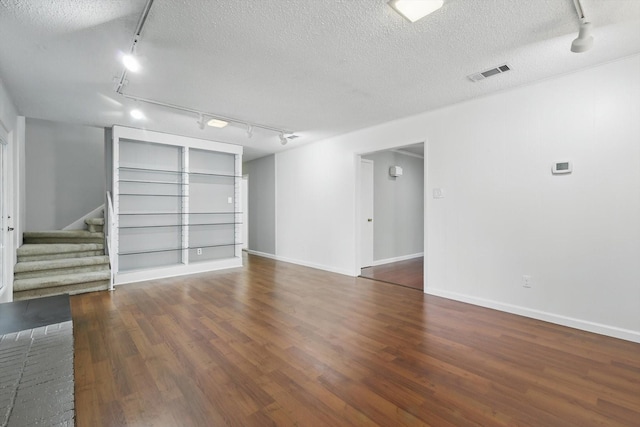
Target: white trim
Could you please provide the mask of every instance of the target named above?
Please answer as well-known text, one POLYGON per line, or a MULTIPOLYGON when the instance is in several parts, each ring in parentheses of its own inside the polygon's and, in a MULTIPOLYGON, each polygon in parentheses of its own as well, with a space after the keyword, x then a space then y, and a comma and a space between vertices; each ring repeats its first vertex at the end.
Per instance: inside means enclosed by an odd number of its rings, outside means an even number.
POLYGON ((424 156, 422 155, 417 154, 402 150, 403 149, 394 149, 390 151, 406 156, 413 157, 423 159, 424 159, 424 156))
POLYGON ((275 256, 273 259, 280 261, 294 264, 312 268, 318 269, 330 272, 344 275, 352 277, 357 277, 352 271, 345 269, 339 269, 332 267, 320 264, 289 258, 279 256, 275 256))
POLYGON ((278 260, 278 257, 276 255, 264 252, 257 251, 253 250, 248 250, 244 250, 249 254, 262 257, 271 259, 276 260, 278 260))
POLYGON ((391 263, 403 261, 417 258, 424 257, 424 252, 420 252, 422 253, 418 253, 412 254, 396 257, 378 260, 374 260, 372 264, 372 266, 377 266, 386 264, 391 263))
POLYGON ((106 205, 102 204, 90 212, 84 215, 80 218, 63 228, 63 230, 80 230, 85 229, 85 221, 86 219, 103 217, 103 211, 106 205))
POLYGON ((625 340, 640 343, 640 331, 636 331, 574 318, 543 311, 472 296, 433 288, 429 289, 425 288, 425 293, 432 295, 479 306, 548 322, 572 328, 625 340))
POLYGON ((113 126, 113 140, 128 139, 167 145, 201 149, 209 151, 218 151, 231 154, 243 155, 243 146, 220 142, 164 133, 146 130, 117 126, 113 126))
POLYGON ((242 267, 242 258, 229 258, 210 262, 194 263, 187 265, 182 265, 163 268, 156 268, 145 270, 132 271, 121 273, 115 273, 114 284, 118 285, 165 278, 206 272, 210 272, 223 269, 242 267))

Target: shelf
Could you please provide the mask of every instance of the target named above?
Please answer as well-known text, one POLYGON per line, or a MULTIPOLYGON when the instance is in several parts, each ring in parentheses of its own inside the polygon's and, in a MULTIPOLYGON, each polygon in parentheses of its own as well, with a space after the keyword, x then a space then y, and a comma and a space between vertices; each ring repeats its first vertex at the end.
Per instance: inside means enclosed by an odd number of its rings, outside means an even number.
POLYGON ((232 211, 230 212, 192 212, 188 213, 180 212, 137 212, 119 213, 118 215, 126 216, 141 215, 151 215, 149 216, 158 215, 239 215, 243 213, 239 211, 232 211))
POLYGON ((145 168, 131 167, 124 167, 120 166, 122 167, 118 167, 118 170, 125 171, 130 171, 160 173, 165 173, 178 175, 179 174, 183 174, 183 172, 181 171, 170 170, 154 169, 145 168))
POLYGON ((165 173, 177 175, 185 174, 189 175, 208 176, 224 177, 237 178, 242 178, 242 176, 233 174, 210 173, 198 172, 193 172, 177 171, 157 169, 153 169, 133 167, 119 167, 118 170, 125 171, 140 172, 161 173, 165 173))
POLYGON ((127 229, 146 228, 159 228, 182 227, 182 225, 178 224, 174 224, 172 225, 154 225, 134 226, 120 226, 119 229, 127 229))
POLYGON ((171 252, 187 250, 191 250, 208 248, 223 247, 228 247, 235 246, 243 244, 239 242, 235 243, 212 245, 204 245, 195 247, 179 248, 154 249, 150 250, 145 250, 126 252, 121 252, 117 255, 126 256, 143 254, 152 253, 171 252))
POLYGON ((166 197, 188 197, 188 195, 182 195, 162 194, 155 194, 135 193, 119 193, 119 196, 139 196, 166 197))
POLYGON ((184 186, 188 184, 186 183, 174 181, 166 181, 148 180, 126 179, 121 179, 117 182, 124 183, 133 183, 152 184, 171 185, 175 185, 184 186))
POLYGON ((121 226, 118 228, 123 229, 148 228, 158 228, 181 227, 188 227, 205 226, 228 225, 241 225, 241 222, 226 222, 222 223, 214 223, 192 224, 183 224, 161 225, 151 225, 129 226, 121 226))

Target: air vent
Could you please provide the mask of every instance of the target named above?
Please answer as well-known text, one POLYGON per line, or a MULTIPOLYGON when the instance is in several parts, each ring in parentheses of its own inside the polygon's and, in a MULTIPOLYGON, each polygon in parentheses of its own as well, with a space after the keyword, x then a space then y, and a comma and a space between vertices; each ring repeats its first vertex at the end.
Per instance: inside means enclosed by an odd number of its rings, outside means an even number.
POLYGON ((510 66, 506 64, 500 66, 478 73, 467 76, 471 81, 476 82, 480 81, 492 76, 503 73, 511 70, 510 66))

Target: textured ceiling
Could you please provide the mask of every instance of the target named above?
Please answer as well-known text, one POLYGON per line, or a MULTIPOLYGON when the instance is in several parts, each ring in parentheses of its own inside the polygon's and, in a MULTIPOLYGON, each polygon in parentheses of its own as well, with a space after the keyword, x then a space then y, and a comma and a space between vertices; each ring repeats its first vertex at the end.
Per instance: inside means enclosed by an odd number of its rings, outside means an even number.
POLYGON ((102 126, 117 124, 140 127, 244 145, 249 158, 437 108, 640 52, 640 0, 581 0, 588 19, 594 24, 594 49, 580 55, 568 51, 579 24, 572 0, 446 0, 443 8, 416 23, 408 23, 381 0, 155 0, 137 48, 144 68, 139 74, 129 73, 124 93, 295 131, 300 137, 283 148, 274 133, 257 131, 250 140, 242 127, 199 130, 196 116, 134 102, 115 93, 113 78, 123 72, 118 57, 128 49, 146 0, 0 0, 0 75, 23 116, 102 126), (477 83, 469 81, 466 76, 507 62, 513 70, 477 83), (148 119, 141 123, 133 122, 126 113, 135 104, 144 110, 148 119))

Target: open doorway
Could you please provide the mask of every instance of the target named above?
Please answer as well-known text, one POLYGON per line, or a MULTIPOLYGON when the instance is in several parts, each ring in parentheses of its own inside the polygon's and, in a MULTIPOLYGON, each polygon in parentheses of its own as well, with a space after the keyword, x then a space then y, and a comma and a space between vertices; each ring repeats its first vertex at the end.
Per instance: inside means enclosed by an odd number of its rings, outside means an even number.
POLYGON ((424 143, 407 146, 362 155, 360 183, 361 195, 361 277, 382 281, 416 289, 423 290, 424 284, 424 143), (367 205, 372 198, 372 215, 367 205), (365 256, 369 249, 373 254, 372 258, 365 256), (373 234, 369 238, 369 230, 373 234))

